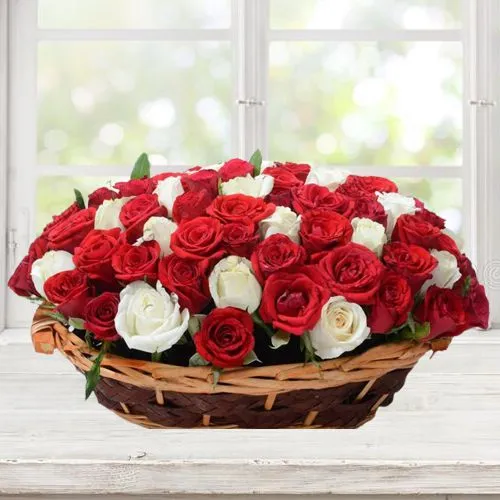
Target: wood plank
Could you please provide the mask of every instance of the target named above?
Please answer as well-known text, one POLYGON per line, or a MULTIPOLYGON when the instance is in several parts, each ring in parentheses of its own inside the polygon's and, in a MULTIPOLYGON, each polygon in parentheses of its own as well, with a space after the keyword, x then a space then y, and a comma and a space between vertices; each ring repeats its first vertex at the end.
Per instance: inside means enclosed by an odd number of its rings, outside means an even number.
POLYGON ((315 459, 334 460, 373 460, 374 464, 381 460, 408 461, 451 461, 500 462, 500 412, 471 412, 464 410, 460 412, 380 412, 374 420, 357 430, 187 430, 177 429, 153 431, 134 426, 107 411, 94 414, 58 411, 41 413, 17 411, 2 414, 0 422, 0 460, 42 460, 47 459, 70 460, 127 460, 145 454, 146 460, 179 460, 224 458, 231 459, 247 458, 254 460, 264 459, 311 460, 315 459))
POLYGON ((83 492, 90 494, 119 493, 147 495, 154 494, 320 494, 390 494, 467 493, 498 494, 500 490, 500 464, 477 464, 465 462, 438 463, 432 462, 417 464, 409 462, 373 462, 360 461, 248 460, 230 461, 220 459, 207 462, 199 460, 183 461, 156 461, 147 463, 125 462, 114 463, 77 461, 69 463, 51 462, 0 462, 0 494, 72 494, 83 492))

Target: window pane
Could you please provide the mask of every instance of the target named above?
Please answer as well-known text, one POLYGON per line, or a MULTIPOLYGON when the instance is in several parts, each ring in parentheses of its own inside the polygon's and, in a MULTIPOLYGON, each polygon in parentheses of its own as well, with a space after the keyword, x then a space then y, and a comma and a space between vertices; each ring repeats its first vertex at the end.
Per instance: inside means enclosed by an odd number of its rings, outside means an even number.
POLYGON ((408 196, 412 196, 421 200, 425 203, 426 207, 435 212, 446 220, 446 227, 451 230, 457 233, 461 234, 464 226, 463 213, 463 204, 462 179, 436 179, 414 178, 397 178, 393 180, 397 183, 400 193, 408 196))
POLYGON ((228 42, 45 42, 39 45, 38 159, 40 164, 129 164, 142 150, 158 156, 156 163, 177 163, 214 162, 230 155, 231 53, 228 42))
POLYGON ((39 9, 38 14, 40 28, 91 28, 95 29, 118 28, 124 29, 153 28, 228 28, 230 24, 230 0, 39 0, 39 9))
POLYGON ((270 157, 277 160, 292 158, 322 163, 405 165, 461 164, 462 120, 462 60, 460 43, 450 42, 341 42, 272 42, 270 49, 269 126, 270 144, 270 157))
POLYGON ((351 0, 347 1, 331 0, 271 0, 271 27, 279 29, 339 29, 343 28, 352 29, 441 29, 456 28, 460 26, 460 0, 351 0))

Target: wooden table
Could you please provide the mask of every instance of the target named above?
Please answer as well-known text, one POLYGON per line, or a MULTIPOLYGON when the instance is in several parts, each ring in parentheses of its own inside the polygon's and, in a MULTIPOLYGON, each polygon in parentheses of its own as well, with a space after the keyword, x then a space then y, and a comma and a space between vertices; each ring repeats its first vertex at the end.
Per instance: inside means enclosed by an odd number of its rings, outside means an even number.
POLYGON ((98 405, 94 399, 84 402, 84 379, 58 354, 51 357, 33 354, 27 330, 13 330, 0 333, 0 495, 38 495, 40 499, 61 493, 65 499, 71 494, 99 495, 116 494, 199 495, 260 493, 270 495, 299 494, 417 494, 440 495, 461 494, 500 494, 500 332, 472 332, 455 341, 448 352, 423 360, 413 372, 392 406, 380 410, 375 420, 358 430, 176 430, 154 431, 132 426, 98 405))

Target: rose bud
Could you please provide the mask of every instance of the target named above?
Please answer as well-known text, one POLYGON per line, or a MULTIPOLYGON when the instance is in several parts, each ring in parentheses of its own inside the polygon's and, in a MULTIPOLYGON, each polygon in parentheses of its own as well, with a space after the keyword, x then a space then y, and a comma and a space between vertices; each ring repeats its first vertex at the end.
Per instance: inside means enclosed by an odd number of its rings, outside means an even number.
POLYGON ((156 282, 158 271, 158 264, 160 256, 160 245, 155 241, 150 241, 137 245, 123 244, 118 247, 112 258, 111 263, 115 273, 115 278, 119 281, 127 283, 140 280, 145 280, 151 283, 156 282))
POLYGON ((159 181, 156 188, 154 192, 158 197, 158 202, 168 210, 168 215, 172 217, 173 209, 174 205, 177 198, 184 194, 184 189, 180 177, 169 177, 165 179, 160 181, 159 181))
POLYGON ((380 286, 380 282, 384 269, 374 252, 363 246, 355 243, 350 243, 344 246, 333 249, 319 262, 319 268, 332 294, 342 296, 350 302, 354 302, 362 305, 373 303, 377 292, 380 286))
POLYGON ((84 328, 92 332, 97 340, 104 341, 112 341, 117 340, 119 336, 115 328, 115 318, 118 310, 119 298, 119 293, 104 292, 97 297, 89 301, 85 307, 83 315, 84 321, 84 328))
POLYGON ((223 166, 219 169, 218 173, 220 178, 224 183, 236 177, 243 177, 249 174, 252 174, 254 168, 253 165, 246 161, 241 159, 236 158, 225 162, 223 166))
POLYGON ((260 243, 255 249, 251 257, 252 266, 256 276, 262 285, 268 277, 275 272, 291 268, 305 264, 307 257, 305 249, 301 246, 295 243, 288 237, 282 234, 274 234, 260 243))
POLYGON ((69 252, 73 252, 74 250, 94 227, 94 222, 96 211, 94 207, 77 211, 67 219, 54 227, 47 233, 48 245, 48 249, 53 250, 63 250, 69 252))
POLYGON ((85 307, 90 298, 90 292, 87 281, 87 276, 78 269, 68 271, 64 271, 54 275, 47 279, 44 286, 45 295, 50 302, 56 305, 56 310, 67 318, 81 318, 85 307))
POLYGON ((357 304, 346 301, 343 297, 336 296, 329 299, 323 306, 321 312, 321 317, 317 324, 311 329, 310 334, 311 343, 317 355, 323 359, 329 359, 336 358, 345 352, 351 351, 360 345, 368 337, 370 330, 367 325, 367 319, 362 307, 357 304))
POLYGON ((194 337, 197 352, 206 360, 218 368, 228 368, 242 366, 246 357, 253 350, 255 342, 253 331, 254 325, 251 317, 247 312, 231 307, 212 310, 203 321, 201 328, 194 337))

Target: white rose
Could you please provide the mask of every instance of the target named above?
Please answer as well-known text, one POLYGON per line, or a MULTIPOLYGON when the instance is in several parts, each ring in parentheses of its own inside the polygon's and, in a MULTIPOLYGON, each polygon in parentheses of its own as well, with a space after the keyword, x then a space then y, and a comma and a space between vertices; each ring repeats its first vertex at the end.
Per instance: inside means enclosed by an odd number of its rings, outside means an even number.
POLYGON ((362 308, 357 304, 346 301, 343 297, 336 296, 330 298, 327 303, 323 306, 320 319, 316 325, 310 332, 310 336, 311 342, 318 356, 324 359, 330 359, 335 358, 346 352, 351 351, 357 347, 368 337, 370 330, 367 324, 367 318, 362 308))
POLYGON ((453 231, 448 228, 444 228, 442 231, 443 234, 445 234, 454 240, 457 246, 460 251, 463 251, 464 247, 464 241, 462 237, 460 235, 453 231))
POLYGON ((220 308, 232 306, 253 313, 260 305, 262 293, 262 289, 255 276, 249 260, 238 256, 230 256, 223 259, 216 264, 209 277, 209 289, 216 306, 220 308))
POLYGON ((159 203, 163 206, 167 208, 169 217, 172 215, 173 206, 176 198, 184 193, 184 190, 181 182, 180 177, 169 177, 165 179, 160 181, 159 181, 155 190, 154 193, 157 194, 159 203))
POLYGON ((41 258, 34 261, 31 270, 31 275, 35 288, 40 295, 40 296, 45 297, 44 285, 48 278, 61 272, 75 269, 75 266, 73 262, 73 256, 71 253, 60 250, 58 251, 49 251, 42 256, 41 258))
POLYGON ((156 289, 142 281, 136 281, 127 285, 120 293, 120 300, 115 321, 115 327, 117 332, 124 340, 130 349, 136 349, 150 353, 162 352, 169 349, 178 342, 188 327, 189 317, 188 308, 181 311, 176 294, 169 295, 158 282, 156 289))
POLYGON ((409 214, 414 214, 417 210, 414 198, 404 196, 398 193, 389 192, 385 193, 377 193, 378 201, 383 207, 387 215, 387 232, 388 236, 391 236, 397 220, 400 215, 409 214))
MULTIPOLYGON (((200 167, 200 170, 212 170, 219 171, 224 165, 225 164, 221 162, 221 163, 212 164, 203 166, 200 167)), ((194 173, 196 172, 187 172, 190 174, 194 173)))
POLYGON ((119 217, 122 207, 133 197, 126 197, 112 200, 104 200, 102 204, 98 208, 96 212, 94 225, 94 229, 105 230, 116 228, 124 229, 119 217))
POLYGON ((424 293, 430 286, 435 285, 440 288, 447 288, 451 289, 456 282, 461 278, 461 274, 458 265, 456 257, 448 251, 441 251, 434 249, 430 251, 431 255, 437 259, 438 263, 432 274, 432 277, 423 284, 421 291, 424 293))
POLYGON ((274 177, 264 174, 253 177, 249 174, 247 175, 233 178, 226 182, 221 183, 222 194, 227 195, 237 194, 239 193, 254 197, 265 197, 272 191, 274 184, 274 177))
POLYGON ((350 172, 346 170, 334 168, 330 166, 313 166, 310 170, 305 182, 305 184, 317 184, 321 186, 326 186, 330 191, 334 191, 340 184, 344 183, 350 172))
POLYGON ((367 218, 354 218, 351 222, 354 232, 353 231, 352 241, 366 247, 375 252, 378 257, 380 257, 384 245, 387 241, 387 237, 385 233, 385 229, 383 225, 377 222, 367 218))
POLYGON ((167 218, 154 216, 149 218, 144 225, 142 241, 149 241, 156 240, 160 246, 161 252, 161 256, 168 255, 172 252, 170 248, 170 242, 172 234, 177 230, 178 226, 176 223, 167 218))
POLYGON ((273 214, 267 218, 260 221, 259 226, 260 232, 263 239, 267 238, 274 234, 284 234, 296 243, 300 242, 299 232, 301 219, 297 214, 287 207, 278 206, 273 214))

